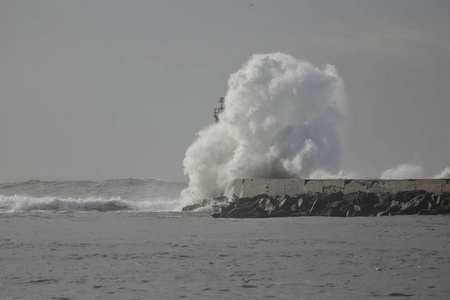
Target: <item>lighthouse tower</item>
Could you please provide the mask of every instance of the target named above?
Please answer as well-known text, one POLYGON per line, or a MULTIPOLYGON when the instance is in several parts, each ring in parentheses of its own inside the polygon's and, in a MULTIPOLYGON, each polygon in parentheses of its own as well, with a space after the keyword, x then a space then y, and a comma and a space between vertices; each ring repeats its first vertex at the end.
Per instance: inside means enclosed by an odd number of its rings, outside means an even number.
POLYGON ((219 121, 219 115, 224 109, 224 97, 220 97, 219 100, 220 107, 218 108, 214 108, 214 117, 217 124, 219 121))

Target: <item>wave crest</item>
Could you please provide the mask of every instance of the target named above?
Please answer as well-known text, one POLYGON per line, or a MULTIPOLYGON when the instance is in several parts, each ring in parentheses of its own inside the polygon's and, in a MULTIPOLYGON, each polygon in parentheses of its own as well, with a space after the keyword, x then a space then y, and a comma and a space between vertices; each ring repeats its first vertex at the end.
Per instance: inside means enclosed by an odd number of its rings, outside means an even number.
POLYGON ((39 198, 20 195, 15 195, 13 196, 0 196, 0 212, 4 212, 8 213, 15 212, 40 211, 100 211, 104 212, 113 211, 162 211, 179 210, 181 209, 181 205, 178 199, 170 200, 165 199, 163 200, 139 201, 131 201, 118 198, 105 199, 103 198, 66 198, 44 197, 39 198))
POLYGON ((321 169, 335 174, 339 172, 340 153, 341 149, 340 141, 341 127, 347 108, 343 84, 334 67, 329 65, 322 70, 303 60, 298 60, 286 54, 280 53, 254 55, 240 70, 230 76, 227 93, 225 97, 225 110, 220 115, 220 121, 199 132, 197 140, 188 148, 183 164, 185 174, 189 176, 189 191, 194 199, 208 198, 222 195, 228 183, 237 178, 262 178, 307 177, 316 170, 321 169))

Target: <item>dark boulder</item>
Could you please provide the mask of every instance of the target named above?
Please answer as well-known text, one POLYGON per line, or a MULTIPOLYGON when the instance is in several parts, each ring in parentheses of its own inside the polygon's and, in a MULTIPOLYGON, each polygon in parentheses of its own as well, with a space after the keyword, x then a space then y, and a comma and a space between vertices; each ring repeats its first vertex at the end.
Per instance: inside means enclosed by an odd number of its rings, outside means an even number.
POLYGON ((314 197, 313 203, 309 211, 309 215, 313 215, 311 216, 318 215, 316 216, 323 214, 327 209, 327 207, 328 203, 332 202, 341 201, 344 195, 341 191, 336 193, 328 194, 315 194, 314 197))
POLYGON ((361 206, 357 204, 354 204, 353 211, 354 209, 354 213, 353 216, 369 216, 371 211, 365 206, 361 206))
POLYGON ((243 207, 247 207, 252 206, 254 202, 255 202, 253 198, 239 198, 234 202, 236 207, 239 208, 243 207))
POLYGON ((274 200, 276 199, 268 198, 270 199, 265 199, 265 200, 262 204, 260 201, 260 207, 264 209, 268 214, 270 214, 278 208, 278 203, 274 200))
POLYGON ((443 209, 445 213, 450 213, 450 198, 447 199, 449 199, 448 203, 444 206, 441 208, 443 209))
POLYGON ((292 211, 284 209, 278 209, 269 214, 269 217, 288 217, 292 215, 293 213, 292 211))
POLYGON ((307 211, 301 211, 291 214, 291 217, 296 217, 307 216, 309 215, 307 211))
POLYGON ((421 215, 436 215, 443 214, 446 212, 441 208, 437 208, 439 209, 424 209, 420 210, 418 214, 421 215))
POLYGON ((353 216, 354 214, 354 208, 353 210, 354 204, 350 203, 347 200, 340 208, 340 209, 345 216, 353 216))
POLYGON ((339 209, 335 208, 328 208, 321 216, 339 217, 345 217, 346 215, 347 214, 339 209))
POLYGON ((299 199, 297 201, 298 212, 307 211, 309 212, 310 211, 315 200, 315 199, 314 195, 310 195, 306 194, 304 195, 299 195, 295 198, 299 199))
POLYGON ((401 191, 396 194, 395 195, 395 200, 401 202, 399 203, 407 202, 420 195, 425 194, 426 194, 426 191, 422 190, 415 190, 413 191, 401 191))
POLYGON ((228 199, 226 196, 222 196, 220 197, 216 197, 212 199, 204 199, 202 202, 201 206, 204 207, 217 205, 225 203, 229 200, 228 199))
POLYGON ((375 204, 380 203, 378 196, 374 193, 359 193, 359 194, 356 200, 358 205, 365 207, 373 207, 375 204))
POLYGON ((354 192, 344 196, 344 200, 345 200, 353 207, 346 207, 345 211, 348 216, 368 216, 376 214, 377 212, 373 206, 380 203, 379 198, 376 193, 354 192))
POLYGON ((444 198, 440 203, 440 207, 445 208, 449 206, 450 204, 450 197, 448 198, 444 198))
POLYGON ((431 195, 429 194, 419 194, 419 195, 412 199, 406 202, 402 203, 401 204, 401 208, 398 214, 403 215, 405 215, 418 214, 420 210, 429 208, 428 207, 428 203, 430 199, 431 201, 431 195))
POLYGON ((198 203, 190 205, 189 205, 182 208, 182 211, 185 212, 193 211, 202 207, 202 205, 198 203))
POLYGON ((390 207, 387 209, 378 213, 378 216, 386 216, 393 215, 397 214, 400 210, 401 209, 400 202, 396 200, 394 200, 393 202, 392 200, 390 207))
POLYGON ((263 209, 256 204, 257 205, 254 205, 248 210, 241 212, 241 217, 244 218, 260 218, 267 217, 268 215, 268 213, 263 209))
POLYGON ((360 192, 351 192, 353 193, 345 194, 343 198, 343 199, 350 203, 354 204, 357 203, 357 200, 359 196, 360 192))
POLYGON ((263 199, 269 199, 270 197, 266 194, 262 194, 255 196, 251 198, 254 202, 258 202, 262 200, 263 199))
POLYGON ((378 203, 374 204, 373 208, 374 210, 375 215, 387 209, 390 205, 390 201, 389 204, 387 203, 389 202, 384 202, 382 203, 378 203), (385 205, 387 204, 389 205, 389 206, 385 205))
POLYGON ((288 196, 290 195, 286 195, 284 196, 283 196, 281 200, 280 200, 278 204, 278 208, 284 210, 291 210, 291 208, 293 205, 298 203, 298 200, 294 197, 288 196))
MULTIPOLYGON (((377 195, 379 202, 380 203, 387 207, 389 207, 391 203, 395 198, 395 195, 390 193, 381 193, 377 195)), ((374 205, 375 207, 375 204, 374 205)))
POLYGON ((236 207, 232 209, 226 214, 222 214, 222 217, 235 218, 242 218, 246 217, 247 219, 250 215, 249 213, 252 209, 252 207, 250 206, 244 206, 242 207, 236 207))
POLYGON ((254 217, 257 218, 263 218, 268 217, 268 212, 263 209, 259 207, 255 207, 253 211, 254 217))
POLYGON ((272 200, 271 198, 267 197, 263 197, 258 200, 259 206, 263 209, 265 209, 271 204, 272 200))
POLYGON ((182 211, 192 211, 207 205, 215 208, 212 218, 258 218, 298 216, 332 216, 336 217, 353 216, 380 216, 399 215, 418 214, 429 215, 450 213, 450 193, 433 194, 422 191, 406 191, 395 194, 383 193, 379 194, 359 192, 351 193, 345 195, 341 192, 330 194, 301 194, 294 196, 280 196, 270 197, 265 194, 249 198, 242 198, 234 199, 230 202, 225 198, 215 198, 211 200, 205 200, 200 204, 196 204, 185 207, 182 211))
POLYGON ((339 201, 343 199, 344 195, 343 192, 339 191, 339 192, 328 194, 322 194, 322 198, 327 202, 339 201))
POLYGON ((182 210, 184 212, 193 211, 197 210, 201 208, 205 208, 215 212, 219 212, 220 211, 220 207, 224 207, 228 206, 228 198, 224 196, 212 198, 207 199, 203 199, 200 203, 197 203, 183 207, 182 210))
POLYGON ((330 208, 334 208, 332 209, 336 208, 338 209, 340 208, 349 202, 346 200, 336 200, 338 201, 334 201, 327 203, 327 207, 330 208))
POLYGON ((419 196, 427 194, 427 192, 423 190, 418 190, 414 191, 408 191, 405 195, 405 200, 406 202, 411 200, 419 196))
POLYGON ((219 206, 217 210, 218 213, 226 215, 227 214, 233 209, 235 208, 235 204, 236 203, 232 202, 230 203, 226 206, 219 206))
POLYGON ((440 206, 440 203, 442 195, 441 193, 436 193, 438 194, 434 194, 431 196, 431 200, 428 205, 428 209, 435 209, 440 206))
POLYGON ((315 216, 320 215, 326 207, 328 202, 326 198, 325 200, 321 195, 316 195, 312 206, 309 212, 309 215, 315 216))

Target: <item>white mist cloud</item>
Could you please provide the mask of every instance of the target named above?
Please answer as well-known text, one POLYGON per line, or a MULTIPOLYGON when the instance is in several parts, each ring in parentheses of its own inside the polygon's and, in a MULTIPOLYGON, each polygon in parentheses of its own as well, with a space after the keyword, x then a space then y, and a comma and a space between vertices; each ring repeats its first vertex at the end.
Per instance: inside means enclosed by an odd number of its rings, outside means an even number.
POLYGON ((343 84, 334 67, 329 65, 322 70, 303 60, 298 60, 286 54, 275 53, 271 54, 254 55, 240 70, 230 76, 228 83, 228 91, 225 97, 225 110, 220 116, 220 122, 212 125, 199 132, 196 140, 187 150, 183 164, 185 174, 189 176, 189 193, 196 199, 218 196, 223 193, 227 184, 236 178, 252 178, 309 177, 315 170, 323 170, 332 174, 338 173, 341 150, 340 139, 341 127, 346 110, 346 101, 343 84))
POLYGON ((432 178, 434 179, 449 178, 450 178, 450 167, 447 167, 439 173, 434 175, 432 178))
POLYGON ((352 173, 344 170, 340 170, 338 174, 333 174, 325 170, 323 170, 319 169, 312 172, 309 177, 311 179, 352 179, 356 176, 352 173))
POLYGON ((386 170, 381 173, 380 179, 408 179, 419 178, 423 177, 423 169, 421 165, 412 163, 407 163, 403 164, 400 164, 392 168, 386 170))

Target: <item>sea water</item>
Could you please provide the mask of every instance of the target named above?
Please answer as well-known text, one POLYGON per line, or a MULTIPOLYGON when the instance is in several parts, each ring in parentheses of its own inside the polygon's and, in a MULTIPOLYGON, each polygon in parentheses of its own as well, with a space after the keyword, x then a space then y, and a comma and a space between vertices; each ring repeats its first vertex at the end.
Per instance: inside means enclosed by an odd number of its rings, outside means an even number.
POLYGON ((450 249, 449 216, 354 217, 350 218, 314 217, 256 219, 214 219, 206 212, 180 212, 160 203, 166 198, 176 208, 174 197, 187 185, 160 181, 127 179, 100 182, 80 181, 43 182, 35 181, 0 185, 1 202, 0 227, 0 299, 287 299, 389 299, 396 297, 411 299, 444 299, 450 292, 448 281, 450 274, 450 249))
POLYGON ((135 179, 116 179, 99 182, 93 181, 44 181, 34 180, 23 182, 0 184, 0 211, 5 213, 35 211, 176 211, 181 209, 180 192, 188 185, 180 182, 167 182, 150 179, 145 180, 135 179))

